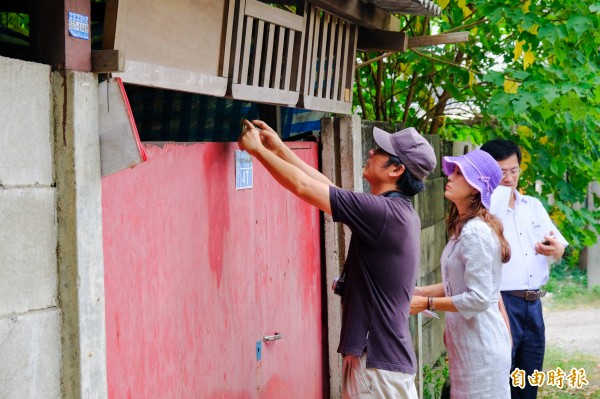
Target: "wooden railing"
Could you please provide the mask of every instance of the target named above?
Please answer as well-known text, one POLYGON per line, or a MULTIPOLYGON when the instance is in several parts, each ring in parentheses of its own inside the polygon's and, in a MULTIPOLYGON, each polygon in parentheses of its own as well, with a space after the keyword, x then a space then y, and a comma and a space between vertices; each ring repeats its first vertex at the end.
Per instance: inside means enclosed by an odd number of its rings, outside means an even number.
POLYGON ((318 8, 310 5, 307 11, 305 21, 305 46, 306 60, 302 74, 303 82, 301 104, 303 108, 341 113, 350 113, 352 97, 353 73, 355 62, 357 35, 357 26, 318 8))
POLYGON ((230 78, 229 94, 235 99, 296 106, 299 98, 299 67, 302 63, 302 48, 304 25, 303 17, 267 5, 254 0, 230 0, 228 7, 227 23, 223 55, 222 76, 230 78))
POLYGON ((263 102, 337 113, 349 113, 351 107, 353 75, 357 35, 357 26, 307 3, 303 15, 298 15, 275 8, 255 0, 230 0, 228 6, 226 31, 224 40, 221 76, 229 78, 228 95, 235 99, 263 102))

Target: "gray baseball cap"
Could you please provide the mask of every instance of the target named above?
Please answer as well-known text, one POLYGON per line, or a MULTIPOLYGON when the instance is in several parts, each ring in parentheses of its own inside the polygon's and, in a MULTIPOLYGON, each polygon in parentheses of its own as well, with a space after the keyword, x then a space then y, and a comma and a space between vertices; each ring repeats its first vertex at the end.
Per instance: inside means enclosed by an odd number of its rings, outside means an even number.
POLYGON ((397 156, 409 171, 416 177, 421 180, 425 178, 435 169, 437 162, 434 150, 427 140, 412 127, 407 128, 391 134, 374 126, 373 135, 375 141, 382 149, 390 154, 397 156))

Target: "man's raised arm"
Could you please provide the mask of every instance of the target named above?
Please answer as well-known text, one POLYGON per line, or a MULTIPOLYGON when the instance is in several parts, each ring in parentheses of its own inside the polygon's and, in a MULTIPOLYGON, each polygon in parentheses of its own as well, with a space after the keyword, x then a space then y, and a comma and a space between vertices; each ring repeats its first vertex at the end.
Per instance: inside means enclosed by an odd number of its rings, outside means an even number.
MULTIPOLYGON (((246 121, 247 125, 238 140, 239 147, 255 157, 282 186, 303 200, 329 214, 331 214, 331 208, 329 190, 331 183, 328 179, 313 168, 311 168, 297 157, 292 151, 288 149, 298 160, 327 180, 328 183, 313 177, 314 172, 310 174, 294 164, 279 156, 272 150, 268 149, 261 141, 261 132, 246 121)), ((287 159, 290 154, 286 154, 287 159)))
MULTIPOLYGON (((333 183, 324 175, 316 169, 309 165, 300 158, 286 145, 283 142, 277 133, 269 126, 264 122, 260 120, 253 120, 253 124, 260 129, 260 135, 261 141, 265 147, 285 161, 297 167, 309 176, 327 185, 333 185, 333 183)), ((247 121, 245 121, 248 127, 253 126, 247 121)))

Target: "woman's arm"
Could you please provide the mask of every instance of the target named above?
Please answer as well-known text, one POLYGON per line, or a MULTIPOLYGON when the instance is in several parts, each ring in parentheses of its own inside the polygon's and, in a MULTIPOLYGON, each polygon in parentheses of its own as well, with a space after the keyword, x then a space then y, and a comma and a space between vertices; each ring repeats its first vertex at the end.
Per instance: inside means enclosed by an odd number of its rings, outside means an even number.
POLYGON ((411 302, 411 306, 410 313, 415 314, 419 313, 425 310, 436 311, 443 311, 458 312, 458 310, 455 306, 451 297, 417 296, 413 296, 411 302))
POLYGON ((419 286, 415 287, 413 295, 418 296, 430 297, 428 296, 436 297, 441 297, 445 296, 443 284, 441 283, 431 285, 419 287, 419 286))

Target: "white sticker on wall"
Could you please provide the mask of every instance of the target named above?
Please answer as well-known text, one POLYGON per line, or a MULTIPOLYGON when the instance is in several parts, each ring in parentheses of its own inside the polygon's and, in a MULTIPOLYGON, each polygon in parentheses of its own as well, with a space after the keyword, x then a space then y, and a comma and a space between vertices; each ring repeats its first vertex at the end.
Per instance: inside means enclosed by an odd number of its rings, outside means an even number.
POLYGON ((235 168, 236 182, 235 182, 237 190, 244 189, 252 188, 253 180, 253 176, 252 159, 250 155, 246 152, 242 150, 235 150, 235 168))

